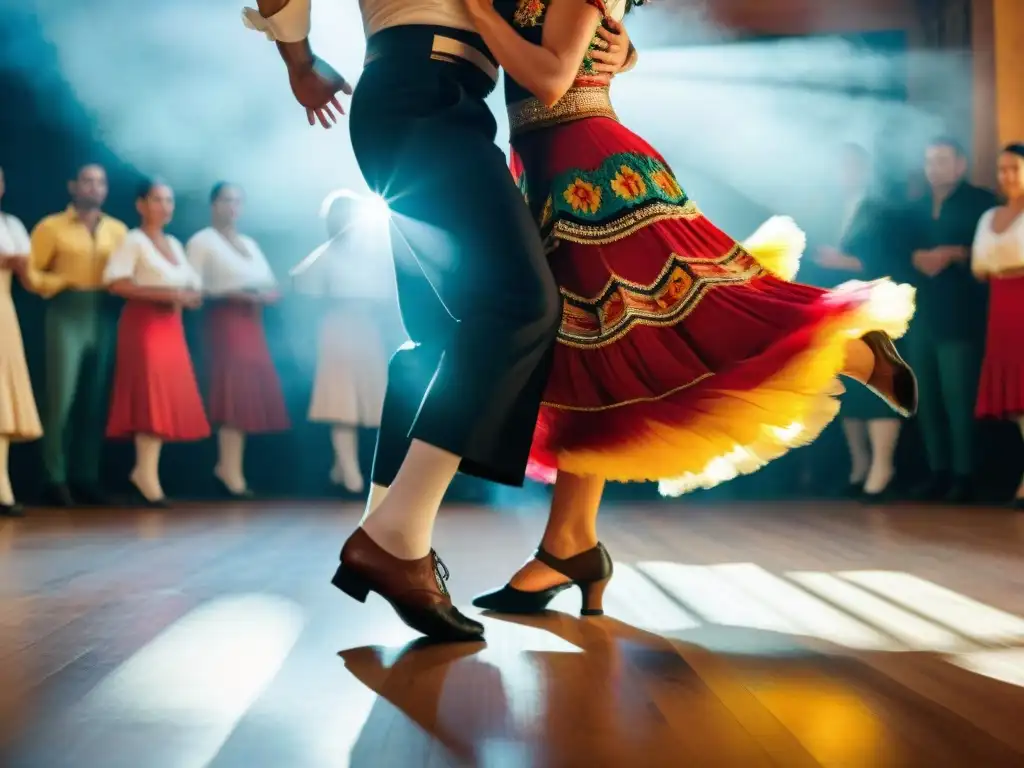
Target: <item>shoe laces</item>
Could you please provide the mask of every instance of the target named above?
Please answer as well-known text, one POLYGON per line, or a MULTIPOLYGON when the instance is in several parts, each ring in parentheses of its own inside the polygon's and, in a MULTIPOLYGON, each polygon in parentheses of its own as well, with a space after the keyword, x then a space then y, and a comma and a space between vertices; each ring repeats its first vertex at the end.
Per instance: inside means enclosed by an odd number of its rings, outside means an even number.
POLYGON ((435 581, 441 593, 447 597, 451 597, 446 587, 446 583, 450 576, 450 572, 447 567, 435 551, 431 550, 432 561, 433 559, 435 581))

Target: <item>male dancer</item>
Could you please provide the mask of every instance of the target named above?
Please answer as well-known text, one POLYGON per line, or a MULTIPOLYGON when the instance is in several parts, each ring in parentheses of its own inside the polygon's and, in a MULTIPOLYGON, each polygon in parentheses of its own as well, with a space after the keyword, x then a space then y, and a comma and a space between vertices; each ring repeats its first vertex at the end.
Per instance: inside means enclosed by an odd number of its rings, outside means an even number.
POLYGON ((28 284, 35 293, 49 300, 45 320, 46 374, 46 397, 44 411, 43 461, 47 479, 47 502, 59 506, 71 506, 78 502, 101 505, 107 502, 100 485, 100 465, 118 316, 111 309, 102 279, 108 256, 119 247, 128 230, 123 223, 102 213, 108 190, 106 172, 100 165, 82 165, 68 187, 72 202, 65 211, 43 218, 32 232, 28 284), (68 454, 75 456, 71 471, 74 476, 69 488, 68 454))
POLYGON ((913 330, 908 337, 908 354, 918 374, 921 394, 919 421, 931 476, 914 494, 921 500, 961 504, 974 500, 974 413, 983 352, 987 301, 986 285, 978 282, 970 272, 970 253, 978 223, 984 212, 998 204, 994 193, 967 183, 968 157, 955 138, 938 137, 925 150, 925 171, 930 191, 910 211, 913 266, 917 273, 917 313, 913 330))
MULTIPOLYGON (((459 0, 367 0, 360 5, 368 38, 366 63, 352 107, 351 136, 356 157, 369 186, 387 200, 393 212, 396 271, 402 319, 411 340, 392 358, 366 516, 343 547, 333 584, 360 602, 373 590, 390 602, 404 622, 437 640, 481 639, 484 628, 455 609, 445 586, 448 572, 431 547, 433 523, 443 497, 457 470, 508 485, 521 485, 560 313, 561 299, 545 259, 537 228, 495 142, 496 124, 484 101, 496 82, 497 66, 459 0)), ((245 22, 275 41, 288 70, 291 87, 311 123, 330 127, 342 110, 335 94, 352 92, 345 79, 314 55, 309 44, 310 0, 258 0, 259 10, 245 9, 245 22)), ((618 72, 629 55, 622 44, 608 50, 601 65, 618 72)))

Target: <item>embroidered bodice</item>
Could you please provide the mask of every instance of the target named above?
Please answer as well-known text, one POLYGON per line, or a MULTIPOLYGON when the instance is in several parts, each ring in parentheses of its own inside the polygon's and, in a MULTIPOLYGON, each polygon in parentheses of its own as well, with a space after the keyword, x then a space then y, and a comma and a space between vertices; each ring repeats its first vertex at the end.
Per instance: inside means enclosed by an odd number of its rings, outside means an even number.
MULTIPOLYGON (((595 32, 587 53, 581 62, 572 88, 552 107, 547 107, 505 72, 504 86, 511 130, 514 134, 524 129, 540 127, 598 115, 615 117, 610 105, 607 78, 603 78, 594 71, 590 53, 604 42, 595 32)), ((549 0, 496 0, 495 8, 516 30, 523 38, 537 45, 542 45, 543 24, 549 0)), ((605 4, 599 0, 590 0, 606 17, 621 21, 631 0, 608 0, 605 4)))

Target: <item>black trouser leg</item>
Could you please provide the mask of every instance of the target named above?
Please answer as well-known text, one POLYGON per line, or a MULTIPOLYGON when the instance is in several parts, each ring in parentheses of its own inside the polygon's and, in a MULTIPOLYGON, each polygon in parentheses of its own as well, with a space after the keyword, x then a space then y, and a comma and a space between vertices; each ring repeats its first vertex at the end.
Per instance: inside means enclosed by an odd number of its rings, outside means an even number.
POLYGON ((443 349, 440 339, 451 332, 456 322, 444 309, 401 235, 392 228, 391 234, 400 309, 408 341, 393 354, 389 362, 387 385, 371 475, 373 484, 385 487, 390 486, 408 451, 411 440, 410 433, 422 400, 439 365, 443 349))
POLYGON ((352 106, 352 142, 367 181, 389 202, 400 238, 408 245, 439 303, 456 322, 421 326, 422 317, 436 317, 436 312, 410 311, 410 293, 421 294, 423 282, 399 280, 399 296, 408 333, 419 345, 404 357, 397 355, 390 369, 402 378, 390 386, 373 480, 384 484, 394 476, 397 436, 408 414, 408 402, 400 399, 400 388, 419 403, 407 435, 463 457, 462 471, 509 485, 521 485, 560 315, 560 300, 536 226, 498 148, 493 143, 495 123, 480 94, 470 93, 457 65, 427 61, 413 74, 405 63, 400 67, 372 65, 365 71, 352 106), (427 387, 421 388, 423 373, 418 367, 436 359, 427 387))

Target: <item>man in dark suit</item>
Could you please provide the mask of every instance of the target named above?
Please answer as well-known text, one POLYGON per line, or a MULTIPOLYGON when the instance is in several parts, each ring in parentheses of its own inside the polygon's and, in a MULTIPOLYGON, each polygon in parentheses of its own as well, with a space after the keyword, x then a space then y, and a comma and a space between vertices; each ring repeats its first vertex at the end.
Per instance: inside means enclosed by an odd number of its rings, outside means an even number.
POLYGON ((970 251, 980 216, 997 203, 994 193, 967 183, 968 158, 960 145, 954 140, 943 136, 932 141, 925 151, 925 174, 929 187, 928 194, 911 206, 905 223, 911 240, 913 273, 911 281, 917 288, 917 313, 907 349, 919 380, 920 394, 919 421, 932 477, 916 494, 921 499, 963 503, 971 500, 974 465, 974 409, 983 350, 987 300, 986 287, 973 278, 970 269, 970 251))

